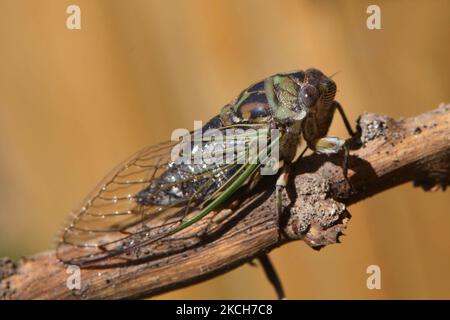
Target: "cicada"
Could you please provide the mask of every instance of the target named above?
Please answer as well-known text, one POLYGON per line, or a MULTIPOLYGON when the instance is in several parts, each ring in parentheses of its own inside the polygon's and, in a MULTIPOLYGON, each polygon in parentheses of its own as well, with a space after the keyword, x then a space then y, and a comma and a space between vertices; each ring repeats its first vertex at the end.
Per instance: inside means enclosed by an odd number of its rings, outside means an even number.
MULTIPOLYGON (((180 141, 170 141, 142 149, 114 169, 92 192, 74 213, 71 221, 63 231, 57 250, 58 257, 62 262, 87 267, 98 267, 156 259, 180 252, 207 240, 207 235, 233 212, 231 201, 237 194, 244 195, 262 183, 261 169, 269 168, 277 175, 276 186, 276 211, 281 215, 282 207, 281 194, 288 181, 290 166, 299 159, 307 149, 326 154, 336 153, 346 149, 345 139, 327 136, 335 111, 339 111, 349 132, 353 133, 341 106, 335 99, 336 83, 316 68, 303 71, 275 74, 245 89, 230 103, 224 106, 219 113, 199 129, 190 132, 180 141), (252 157, 247 156, 254 147, 262 145, 252 157), (213 150, 231 156, 218 158, 213 150), (223 133, 226 139, 213 139, 223 133), (221 211, 220 219, 213 218, 221 211), (214 134, 202 134, 209 131, 214 134), (194 159, 199 161, 185 161, 194 159)), ((267 257, 260 259, 268 274, 275 274, 267 257)), ((280 297, 282 291, 277 279, 271 279, 275 285, 280 297)))

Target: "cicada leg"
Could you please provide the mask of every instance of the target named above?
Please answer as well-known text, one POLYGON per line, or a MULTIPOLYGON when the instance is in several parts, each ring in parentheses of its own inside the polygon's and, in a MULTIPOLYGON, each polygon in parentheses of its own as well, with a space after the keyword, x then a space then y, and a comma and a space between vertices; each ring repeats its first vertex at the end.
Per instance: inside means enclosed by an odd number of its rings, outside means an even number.
POLYGON ((349 152, 349 148, 347 144, 347 142, 345 142, 343 147, 344 151, 343 166, 342 164, 343 169, 343 173, 344 177, 352 190, 354 191, 355 189, 348 176, 348 166, 349 152))
MULTIPOLYGON (((263 254, 257 257, 263 268, 267 278, 274 288, 278 299, 282 299, 285 297, 283 288, 280 280, 267 254, 263 254)), ((282 193, 286 186, 287 185, 290 167, 287 163, 283 167, 282 172, 278 178, 276 184, 275 196, 276 212, 278 220, 280 219, 282 212, 283 207, 282 204, 282 193)))
POLYGON ((328 137, 324 137, 316 141, 313 148, 315 152, 325 154, 336 154, 343 150, 344 152, 343 165, 342 163, 343 173, 344 177, 347 182, 352 190, 355 190, 348 176, 348 170, 349 148, 347 143, 344 139, 337 137, 330 136, 328 137))
POLYGON ((280 280, 273 265, 270 260, 267 254, 263 254, 258 257, 258 259, 260 262, 264 270, 267 277, 274 288, 276 292, 277 297, 279 300, 284 299, 285 296, 283 288, 280 280))
MULTIPOLYGON (((283 207, 282 194, 287 185, 290 171, 291 167, 290 163, 286 163, 280 162, 278 167, 282 166, 282 171, 276 182, 275 198, 276 210, 278 221, 280 221, 282 215, 283 207)), ((284 299, 284 291, 280 280, 267 254, 264 254, 257 257, 260 262, 269 281, 275 289, 278 299, 284 299)), ((309 146, 305 146, 302 150, 300 144, 293 159, 293 163, 294 162, 301 158, 307 150, 309 146)))
MULTIPOLYGON (((283 207, 282 206, 282 193, 284 189, 285 189, 288 182, 289 175, 291 166, 289 165, 292 163, 285 163, 282 168, 282 172, 278 178, 276 184, 276 193, 275 191, 276 199, 276 210, 278 218, 280 219, 282 212, 283 207)), ((308 146, 305 146, 302 150, 300 144, 295 155, 292 162, 295 162, 304 155, 308 148, 308 146)))
POLYGON ((339 102, 335 101, 334 102, 335 108, 338 110, 343 120, 345 126, 350 136, 353 137, 355 134, 354 130, 353 130, 347 117, 342 107, 339 102))
MULTIPOLYGON (((276 182, 275 198, 276 210, 278 221, 280 221, 282 215, 283 205, 282 197, 283 191, 287 186, 290 170, 291 168, 290 163, 279 164, 282 165, 282 171, 276 182)), ((276 292, 278 299, 284 299, 284 293, 281 282, 278 277, 276 272, 267 254, 263 254, 258 258, 262 265, 266 275, 270 282, 273 286, 276 292)), ((303 156, 309 147, 305 146, 302 151, 300 144, 293 159, 293 163, 303 156)))

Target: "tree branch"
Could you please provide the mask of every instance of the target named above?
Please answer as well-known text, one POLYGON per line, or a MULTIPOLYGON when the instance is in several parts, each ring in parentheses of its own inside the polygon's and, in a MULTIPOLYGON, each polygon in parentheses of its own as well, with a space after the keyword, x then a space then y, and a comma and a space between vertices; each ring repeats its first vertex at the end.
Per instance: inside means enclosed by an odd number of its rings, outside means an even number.
POLYGON ((438 109, 410 118, 394 120, 386 116, 371 114, 363 114, 358 121, 359 136, 350 141, 349 175, 353 190, 344 178, 341 166, 343 156, 312 155, 303 159, 296 165, 295 176, 284 199, 285 209, 282 217, 278 218, 275 213, 272 191, 258 193, 247 200, 237 211, 218 236, 205 241, 202 245, 154 261, 119 268, 81 269, 81 290, 69 290, 66 286, 67 277, 66 268, 55 256, 54 250, 21 259, 17 268, 8 258, 0 259, 0 299, 115 299, 147 297, 198 282, 225 272, 251 260, 258 255, 293 240, 301 239, 315 249, 338 242, 338 238, 345 228, 350 216, 346 210, 347 206, 400 184, 410 181, 426 190, 443 189, 450 183, 450 105, 441 105, 438 109))

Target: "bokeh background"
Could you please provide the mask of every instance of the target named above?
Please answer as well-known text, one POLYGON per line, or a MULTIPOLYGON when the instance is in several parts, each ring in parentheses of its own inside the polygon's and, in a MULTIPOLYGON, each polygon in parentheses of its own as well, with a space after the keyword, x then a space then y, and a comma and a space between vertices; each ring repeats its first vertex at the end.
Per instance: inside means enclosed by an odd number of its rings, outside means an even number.
MULTIPOLYGON (((242 0, 228 1, 72 0, 0 0, 0 256, 21 257, 51 248, 54 244, 54 237, 68 213, 112 167, 143 146, 169 139, 173 128, 192 128, 193 120, 208 120, 246 86, 273 73, 314 66, 329 74, 341 71, 335 77, 339 91, 337 97, 353 121, 364 111, 383 113, 396 117, 412 116, 436 107, 442 101, 450 102, 450 1, 294 1, 242 0), (66 25, 66 7, 74 3, 81 7, 81 30, 67 30, 66 25), (366 8, 370 3, 381 6, 382 30, 368 30, 366 8)), ((367 299, 450 298, 450 213, 449 192, 426 193, 407 184, 350 207, 353 218, 343 242, 316 253, 300 241, 272 251, 271 255, 290 299, 347 298, 367 299), (366 268, 373 264, 380 265, 382 274, 382 290, 368 290, 366 268)), ((199 298, 275 298, 274 294, 261 269, 246 265, 224 275, 200 284, 159 296, 158 298, 194 299, 199 298)), ((342 122, 337 120, 332 127, 332 134, 346 136, 342 122)))

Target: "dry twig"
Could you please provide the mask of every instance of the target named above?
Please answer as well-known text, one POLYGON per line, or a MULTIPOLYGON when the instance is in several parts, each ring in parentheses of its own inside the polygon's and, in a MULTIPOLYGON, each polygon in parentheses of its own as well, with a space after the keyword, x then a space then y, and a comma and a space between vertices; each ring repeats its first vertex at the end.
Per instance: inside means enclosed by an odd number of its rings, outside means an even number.
POLYGON ((441 105, 438 109, 407 119, 394 120, 386 116, 371 114, 363 114, 358 121, 359 137, 352 141, 353 146, 349 163, 350 171, 349 175, 354 188, 353 192, 343 176, 341 168, 342 156, 329 157, 313 155, 301 160, 296 169, 295 180, 289 188, 285 200, 286 208, 281 219, 276 216, 271 191, 250 199, 235 215, 221 235, 195 248, 154 261, 121 268, 97 269, 85 269, 81 271, 82 286, 81 290, 69 290, 66 286, 67 275, 65 266, 56 259, 54 250, 21 259, 17 268, 8 258, 0 259, 0 298, 15 299, 114 299, 146 297, 192 284, 225 272, 251 260, 258 255, 293 240, 301 239, 314 248, 338 242, 338 237, 345 228, 350 216, 346 210, 346 206, 393 187, 409 181, 428 190, 446 187, 450 181, 450 105, 441 105))

